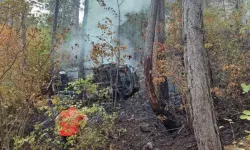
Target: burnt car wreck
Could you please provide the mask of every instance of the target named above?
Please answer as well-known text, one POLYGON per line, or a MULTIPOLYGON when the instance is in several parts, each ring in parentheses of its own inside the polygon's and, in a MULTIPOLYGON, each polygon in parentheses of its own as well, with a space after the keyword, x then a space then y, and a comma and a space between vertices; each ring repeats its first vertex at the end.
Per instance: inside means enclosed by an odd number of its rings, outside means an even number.
POLYGON ((93 69, 93 76, 94 74, 93 82, 98 84, 101 88, 111 87, 111 94, 113 98, 116 91, 118 96, 119 97, 125 99, 129 97, 134 93, 139 90, 139 80, 135 70, 132 66, 128 65, 121 65, 117 66, 117 65, 113 63, 108 63, 110 64, 103 64, 93 69), (117 74, 118 76, 118 80, 116 80, 117 74), (116 87, 116 83, 117 81, 117 85, 116 87))
MULTIPOLYGON (((91 70, 93 77, 92 81, 95 85, 96 83, 100 89, 105 88, 110 88, 110 98, 114 99, 115 92, 117 92, 118 99, 119 98, 125 99, 131 96, 137 91, 139 90, 139 81, 135 68, 129 65, 118 65, 114 63, 109 63, 107 64, 102 64, 96 67, 88 69, 86 69, 86 72, 91 70), (117 78, 117 74, 118 76, 118 81, 117 78), (117 81, 117 86, 116 84, 117 81)), ((70 96, 77 95, 77 94, 70 90, 65 90, 68 86, 69 82, 75 81, 75 80, 79 79, 79 71, 76 67, 75 69, 71 69, 66 71, 59 71, 58 74, 54 80, 52 86, 53 92, 56 94, 72 95, 70 96)), ((79 93, 78 96, 74 96, 79 98, 79 93)))

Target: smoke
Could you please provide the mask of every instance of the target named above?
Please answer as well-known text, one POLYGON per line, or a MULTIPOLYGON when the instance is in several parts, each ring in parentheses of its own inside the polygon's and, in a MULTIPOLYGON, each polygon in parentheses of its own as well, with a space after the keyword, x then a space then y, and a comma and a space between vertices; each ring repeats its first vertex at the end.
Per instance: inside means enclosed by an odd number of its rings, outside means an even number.
MULTIPOLYGON (((85 59, 84 57, 85 63, 84 62, 85 68, 91 68, 96 64, 90 59, 90 55, 92 48, 92 42, 95 43, 103 42, 96 37, 103 35, 101 29, 97 28, 99 22, 104 24, 104 19, 107 18, 111 19, 113 24, 111 28, 112 32, 117 33, 119 21, 118 16, 114 13, 118 14, 118 7, 117 0, 105 0, 104 1, 106 5, 105 7, 101 6, 98 0, 89 0, 89 10, 87 24, 86 28, 88 37, 86 35, 82 35, 81 32, 77 33, 72 32, 68 39, 63 44, 58 47, 58 51, 60 58, 59 60, 61 68, 65 70, 71 68, 76 68, 78 65, 78 61, 82 60, 82 57, 80 60, 80 54, 81 46, 85 46, 85 59)), ((127 20, 126 14, 131 13, 140 13, 143 9, 147 9, 150 5, 150 0, 118 0, 120 4, 122 2, 120 9, 121 14, 120 17, 120 25, 124 24, 127 20)), ((132 56, 134 52, 134 48, 131 45, 128 39, 126 39, 124 35, 120 35, 120 45, 126 45, 127 49, 121 51, 121 58, 128 56, 132 56)), ((128 64, 136 68, 136 60, 125 58, 125 64, 128 64)), ((110 41, 110 45, 116 45, 112 41, 118 37, 114 34, 106 39, 106 41, 110 41)), ((105 58, 102 63, 107 63, 116 61, 116 58, 109 59, 105 58)), ((80 14, 82 15, 83 11, 80 8, 80 14)), ((83 21, 83 18, 79 19, 83 21)), ((75 27, 69 27, 72 29, 75 27)))
MULTIPOLYGON (((101 41, 95 36, 100 36, 102 33, 101 29, 97 29, 98 22, 100 22, 107 17, 112 20, 113 27, 112 25, 111 29, 112 31, 117 33, 119 21, 118 16, 114 14, 118 14, 118 7, 117 0, 106 0, 104 1, 106 5, 105 7, 101 6, 100 3, 99 4, 97 0, 91 0, 89 3, 89 14, 87 24, 87 35, 89 35, 89 39, 88 40, 85 44, 85 60, 90 60, 90 54, 92 47, 92 42, 97 43, 101 41)), ((150 0, 118 0, 120 4, 122 2, 120 9, 121 14, 120 17, 120 25, 124 24, 127 20, 126 14, 131 13, 137 13, 141 12, 144 8, 148 8, 150 4, 150 0)), ((134 51, 134 48, 132 47, 127 39, 121 35, 120 39, 121 45, 126 45, 127 49, 123 51, 122 49, 121 51, 121 57, 131 55, 133 55, 134 51)), ((137 65, 136 64, 135 60, 131 59, 125 59, 125 63, 135 67, 137 65)), ((85 62, 85 67, 93 67, 94 65, 95 64, 91 61, 87 61, 89 62, 85 62)), ((108 63, 114 61, 115 59, 116 58, 112 59, 104 59, 104 63, 108 63)), ((117 39, 117 35, 113 35, 113 36, 106 40, 108 41, 112 41, 112 39, 117 39)))
POLYGON ((66 70, 70 68, 77 68, 78 64, 78 59, 80 55, 80 43, 82 42, 82 38, 79 37, 81 36, 77 36, 72 34, 68 36, 70 39, 65 41, 62 45, 59 45, 58 50, 59 59, 60 63, 60 67, 64 70, 66 70))

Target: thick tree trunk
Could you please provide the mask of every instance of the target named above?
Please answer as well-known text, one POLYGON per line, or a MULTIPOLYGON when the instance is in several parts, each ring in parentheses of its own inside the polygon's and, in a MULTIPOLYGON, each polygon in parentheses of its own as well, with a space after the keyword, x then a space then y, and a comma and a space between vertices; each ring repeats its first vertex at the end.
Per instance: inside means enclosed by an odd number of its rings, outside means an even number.
MULTIPOLYGON (((157 70, 157 66, 156 66, 158 58, 156 57, 158 56, 157 47, 160 45, 158 44, 163 44, 165 41, 165 0, 159 0, 158 5, 156 21, 155 35, 154 40, 155 46, 154 44, 153 55, 153 77, 159 77, 159 74, 157 70)), ((168 83, 167 78, 165 78, 165 81, 161 83, 158 83, 154 84, 155 90, 158 100, 161 105, 164 105, 169 98, 168 83)))
MULTIPOLYGON (((52 48, 50 56, 50 78, 51 78, 50 80, 52 81, 54 74, 54 61, 55 49, 54 49, 56 45, 56 32, 58 20, 59 6, 59 0, 56 0, 55 8, 54 17, 53 29, 52 34, 52 48)), ((53 91, 52 84, 50 84, 49 87, 49 96, 51 97, 53 95, 53 91)))
POLYGON ((208 63, 207 58, 208 58, 204 48, 203 18, 203 14, 202 1, 192 0, 185 0, 183 5, 184 9, 184 43, 185 41, 184 56, 185 66, 187 73, 187 77, 188 91, 190 95, 190 108, 192 112, 192 116, 194 132, 197 141, 197 145, 199 150, 219 150, 223 149, 221 143, 215 115, 213 103, 210 92, 210 81, 208 63))
POLYGON ((54 17, 53 29, 52 34, 52 47, 50 61, 51 62, 50 75, 52 76, 54 72, 54 57, 55 53, 54 48, 56 44, 56 33, 58 20, 59 6, 59 0, 56 0, 55 8, 54 17))
POLYGON ((147 28, 146 35, 144 59, 144 65, 145 83, 146 87, 148 96, 149 99, 153 110, 156 110, 160 108, 160 106, 158 102, 157 97, 155 93, 153 81, 152 71, 153 67, 152 63, 153 59, 154 38, 155 34, 156 20, 157 16, 158 4, 158 0, 151 0, 151 10, 150 19, 149 19, 147 28))

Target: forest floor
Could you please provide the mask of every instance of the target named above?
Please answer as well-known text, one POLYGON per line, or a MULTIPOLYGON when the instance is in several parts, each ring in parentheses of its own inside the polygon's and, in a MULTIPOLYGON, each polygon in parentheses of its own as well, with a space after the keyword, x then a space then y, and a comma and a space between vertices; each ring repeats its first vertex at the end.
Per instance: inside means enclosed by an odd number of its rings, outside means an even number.
MULTIPOLYGON (((158 118, 156 114, 153 112, 150 104, 146 98, 145 93, 141 93, 137 92, 131 97, 126 100, 119 100, 117 103, 117 111, 118 115, 113 131, 117 133, 110 134, 110 144, 112 144, 114 150, 197 150, 195 137, 186 124, 186 118, 185 114, 178 114, 178 116, 175 116, 180 125, 174 133, 169 133, 170 130, 166 128, 158 118)), ((247 101, 245 102, 241 102, 237 105, 231 101, 215 99, 214 101, 215 109, 217 114, 218 124, 219 129, 222 143, 225 147, 226 150, 250 150, 250 140, 246 140, 246 136, 250 134, 245 131, 250 131, 250 121, 242 120, 239 117, 242 113, 243 110, 250 110, 250 105, 247 101)), ((40 120, 44 120, 44 118, 39 118, 35 117, 34 121, 40 120)), ((30 131, 33 129, 28 129, 26 130, 30 131)))
POLYGON ((123 129, 127 132, 122 132, 118 138, 114 141, 116 150, 140 150, 144 149, 144 150, 148 149, 161 150, 187 150, 196 149, 196 143, 194 137, 184 126, 179 128, 175 133, 170 134, 168 131, 153 112, 150 105, 148 101, 138 94, 129 99, 121 102, 120 105, 121 106, 118 114, 118 120, 116 126, 117 129, 123 129))
MULTIPOLYGON (((116 129, 121 131, 118 138, 116 138, 112 141, 115 150, 145 150, 149 149, 156 150, 190 150, 197 149, 195 139, 193 134, 188 130, 187 125, 184 125, 175 132, 171 134, 158 119, 152 110, 150 105, 148 101, 138 94, 135 94, 134 96, 127 100, 122 101, 117 105, 121 105, 118 111, 118 120, 115 126, 116 129)), ((243 137, 246 137, 247 133, 246 134, 245 130, 250 130, 250 123, 246 121, 239 119, 240 113, 235 113, 232 108, 230 108, 228 104, 221 101, 216 104, 216 110, 218 114, 218 121, 221 138, 222 142, 226 149, 231 150, 238 149, 239 147, 244 148, 249 148, 249 146, 246 142, 242 142, 243 137)))

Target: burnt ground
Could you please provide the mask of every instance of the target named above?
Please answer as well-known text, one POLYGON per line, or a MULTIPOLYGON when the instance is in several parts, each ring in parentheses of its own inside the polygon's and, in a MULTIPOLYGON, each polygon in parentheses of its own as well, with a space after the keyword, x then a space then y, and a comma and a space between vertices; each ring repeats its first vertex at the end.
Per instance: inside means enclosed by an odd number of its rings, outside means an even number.
MULTIPOLYGON (((195 140, 194 136, 190 131, 185 124, 185 116, 177 117, 178 121, 184 124, 175 132, 171 134, 158 119, 152 110, 150 105, 148 101, 141 96, 137 94, 131 98, 120 102, 120 108, 118 111, 118 120, 116 124, 116 130, 121 131, 118 135, 118 137, 112 141, 115 150, 144 150, 148 149, 159 150, 190 150, 197 149, 195 140)), ((227 102, 219 101, 221 102, 215 104, 218 115, 218 124, 223 145, 232 145, 233 142, 241 139, 247 135, 245 130, 250 130, 250 125, 248 121, 240 120, 239 117, 242 111, 231 109, 234 107, 227 102), (233 121, 227 120, 229 119, 233 121)))
POLYGON ((121 129, 127 132, 121 132, 117 139, 113 141, 115 150, 135 150, 148 149, 145 147, 150 147, 152 146, 154 150, 189 150, 196 149, 196 145, 194 137, 185 126, 180 126, 176 132, 171 134, 164 126, 157 117, 152 110, 150 105, 141 95, 140 97, 138 94, 127 100, 120 102, 121 107, 118 112, 118 120, 116 126, 117 130, 121 129))

